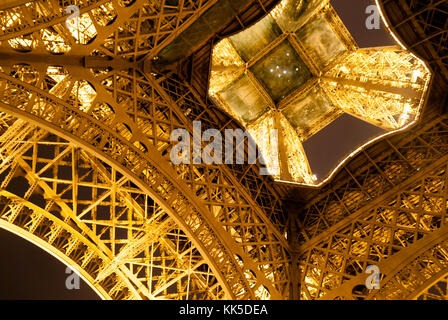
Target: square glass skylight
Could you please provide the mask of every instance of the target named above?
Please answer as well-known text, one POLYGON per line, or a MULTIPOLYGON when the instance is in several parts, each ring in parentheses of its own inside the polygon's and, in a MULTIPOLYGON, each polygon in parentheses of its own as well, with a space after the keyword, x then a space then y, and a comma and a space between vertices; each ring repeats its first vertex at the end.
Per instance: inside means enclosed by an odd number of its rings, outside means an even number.
POLYGON ((313 76, 306 65, 291 45, 288 40, 284 40, 281 44, 250 68, 251 71, 262 85, 275 103, 277 103, 283 99, 294 90, 301 86, 313 76))

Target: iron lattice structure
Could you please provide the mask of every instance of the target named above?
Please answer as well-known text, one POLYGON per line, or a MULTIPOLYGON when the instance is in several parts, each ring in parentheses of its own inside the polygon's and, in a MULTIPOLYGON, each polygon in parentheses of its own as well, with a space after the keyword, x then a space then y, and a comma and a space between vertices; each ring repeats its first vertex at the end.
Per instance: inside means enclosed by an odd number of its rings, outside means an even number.
MULTIPOLYGON (((173 165, 169 158, 173 144, 170 140, 170 132, 181 127, 193 133, 193 121, 200 120, 205 128, 236 129, 240 124, 207 99, 208 72, 214 40, 246 27, 268 13, 276 1, 240 1, 220 23, 189 43, 185 40, 213 10, 228 6, 228 1, 208 0, 77 0, 7 0, 0 5, 0 226, 22 236, 48 251, 73 268, 105 299, 217 299, 418 298, 445 297, 447 268, 445 227, 448 147, 448 119, 440 114, 444 100, 433 98, 418 126, 410 131, 384 139, 369 147, 338 171, 332 181, 318 190, 292 188, 274 183, 270 177, 259 175, 259 165, 173 165), (364 269, 369 264, 379 264, 383 274, 383 287, 377 292, 368 292, 362 286, 365 279, 364 269), (74 4, 81 10, 77 26, 66 25, 66 7, 74 4), (173 58, 183 53, 181 60, 173 58)), ((391 1, 384 1, 382 7, 392 29, 399 35, 403 26, 411 23, 419 25, 417 42, 412 43, 403 38, 419 54, 420 46, 431 47, 438 38, 439 48, 433 51, 432 68, 443 65, 444 25, 437 15, 446 11, 447 1, 403 1, 403 6, 415 13, 408 19, 396 14, 391 1)))
POLYGON ((330 173, 321 173, 319 178, 312 169, 314 163, 309 163, 304 144, 320 134, 343 115, 351 115, 389 133, 403 129, 419 118, 422 104, 426 97, 431 75, 425 64, 408 51, 397 46, 360 49, 334 8, 329 1, 303 1, 283 0, 271 13, 253 26, 216 44, 213 53, 209 93, 215 103, 233 116, 250 132, 261 149, 271 175, 277 180, 315 186, 323 184, 331 177, 330 173), (277 141, 262 133, 270 129, 278 130, 279 134, 277 141))

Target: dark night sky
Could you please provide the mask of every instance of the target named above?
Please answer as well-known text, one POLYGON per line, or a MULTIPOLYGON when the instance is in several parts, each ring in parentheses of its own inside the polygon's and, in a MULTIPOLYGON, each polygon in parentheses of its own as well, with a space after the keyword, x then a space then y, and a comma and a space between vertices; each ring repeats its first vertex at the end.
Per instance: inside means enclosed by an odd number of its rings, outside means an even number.
POLYGON ((33 244, 16 235, 2 229, 0 229, 0 299, 45 299, 60 300, 74 299, 78 300, 87 299, 99 299, 98 295, 85 283, 81 279, 80 290, 68 290, 65 286, 66 279, 69 275, 65 273, 66 266, 52 256, 33 244))
MULTIPOLYGON (((0 299, 99 299, 87 284, 82 282, 80 290, 66 290, 65 285, 66 276, 65 272, 66 266, 44 251, 19 237, 0 229, 0 299)), ((313 169, 319 176, 325 175, 349 150, 365 141, 365 139, 380 132, 378 129, 351 116, 343 116, 307 142, 305 147, 313 169)), ((333 5, 354 37, 360 47, 373 47, 393 44, 383 28, 379 30, 367 30, 365 26, 366 15, 364 9, 375 1, 363 0, 332 0, 333 5)))

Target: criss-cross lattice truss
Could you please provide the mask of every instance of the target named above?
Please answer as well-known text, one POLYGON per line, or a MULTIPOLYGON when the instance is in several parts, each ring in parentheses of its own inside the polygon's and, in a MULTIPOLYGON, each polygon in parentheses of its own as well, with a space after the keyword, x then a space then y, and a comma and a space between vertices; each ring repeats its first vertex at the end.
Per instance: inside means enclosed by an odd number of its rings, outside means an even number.
POLYGON ((48 249, 67 264, 80 266, 81 274, 104 298, 125 299, 149 298, 154 299, 219 299, 225 297, 225 293, 205 260, 175 221, 145 193, 127 178, 105 163, 91 154, 58 137, 25 122, 2 114, 2 131, 0 151, 2 156, 2 182, 0 188, 0 226, 32 239, 36 244, 48 249))
MULTIPOLYGON (((86 173, 54 171, 47 183, 57 196, 66 188, 73 202, 62 209, 74 211, 63 214, 73 218, 72 226, 91 242, 91 246, 101 246, 106 253, 88 275, 78 260, 70 262, 94 285, 120 278, 112 287, 99 292, 106 298, 234 298, 243 299, 266 298, 284 298, 289 294, 287 242, 283 233, 284 221, 280 215, 279 197, 271 193, 270 179, 259 177, 257 165, 248 168, 216 166, 174 166, 169 159, 171 147, 170 134, 174 129, 185 128, 191 131, 192 120, 201 120, 205 126, 217 125, 215 118, 223 122, 222 127, 234 128, 235 124, 209 109, 188 85, 177 79, 175 75, 143 74, 138 57, 156 55, 164 45, 196 21, 203 11, 213 5, 213 1, 168 1, 100 1, 61 3, 50 1, 27 1, 1 11, 2 25, 8 25, 1 32, 0 109, 9 115, 63 139, 69 146, 63 155, 71 154, 70 148, 78 150, 72 154, 84 162, 87 158, 98 159, 106 169, 101 183, 88 175, 85 182, 93 190, 80 192, 87 187, 79 181, 86 173), (75 33, 70 26, 65 26, 65 8, 69 5, 78 5, 81 17, 75 33), (129 188, 130 196, 113 195, 121 188, 129 188), (107 196, 97 183, 107 189, 118 189, 107 196), (97 15, 110 20, 102 24, 97 15), (97 207, 108 207, 109 213, 97 207), (197 285, 192 279, 199 276, 197 285)), ((16 166, 20 154, 27 151, 21 146, 11 146, 6 135, 5 166, 16 166)), ((49 161, 63 150, 47 154, 35 156, 35 164, 49 161)), ((55 251, 45 237, 39 243, 51 252, 55 251)), ((67 168, 76 166, 61 156, 54 165, 62 161, 67 168)), ((10 135, 14 136, 28 125, 20 123, 10 135)), ((41 173, 41 167, 30 164, 32 174, 41 173)))
MULTIPOLYGON (((386 138, 364 150, 340 169, 333 181, 319 190, 302 208, 290 208, 290 229, 297 230, 297 236, 292 241, 297 269, 296 275, 297 295, 304 299, 443 299, 446 295, 446 276, 448 272, 446 234, 446 220, 447 178, 448 124, 446 115, 441 116, 439 112, 447 107, 442 91, 446 91, 439 71, 444 55, 438 55, 433 42, 446 31, 446 18, 441 19, 446 13, 447 1, 396 1, 382 0, 377 1, 382 12, 387 18, 388 27, 394 30, 410 48, 428 61, 436 75, 431 103, 421 124, 410 132, 386 138), (367 277, 366 270, 369 265, 377 266, 380 271, 380 290, 368 290, 366 286, 367 277)), ((444 40, 440 38, 440 48, 444 40)))
MULTIPOLYGON (((340 177, 305 207, 304 215, 296 220, 299 229, 297 243, 299 252, 298 263, 301 273, 301 293, 303 298, 310 299, 320 298, 329 299, 340 297, 346 299, 356 297, 356 286, 364 286, 366 276, 364 272, 368 265, 387 265, 405 248, 416 254, 415 249, 411 249, 419 240, 445 225, 447 186, 448 123, 446 117, 433 121, 416 132, 400 135, 393 138, 384 140, 383 144, 389 146, 388 150, 380 151, 377 145, 368 149, 356 160, 363 162, 361 167, 352 169, 350 164, 340 173, 340 177)), ((380 270, 385 273, 389 271, 381 266, 380 270)), ((442 264, 439 268, 447 270, 442 264)))
POLYGON ((326 186, 300 210, 292 208, 291 229, 298 230, 297 237, 293 240, 297 266, 297 286, 302 299, 443 299, 446 293, 446 275, 448 271, 446 237, 446 217, 448 128, 446 115, 440 116, 439 111, 447 108, 443 95, 446 90, 439 72, 443 58, 434 48, 442 48, 444 39, 440 38, 439 46, 432 42, 446 31, 446 17, 447 1, 396 1, 380 0, 379 4, 382 14, 387 16, 388 26, 395 31, 410 48, 428 61, 436 75, 432 97, 433 101, 422 123, 411 132, 387 138, 368 148, 341 168, 333 181, 326 186), (368 276, 365 272, 369 265, 377 265, 381 273, 380 290, 368 290, 365 282, 368 276))
POLYGON ((361 119, 390 133, 406 127, 418 119, 426 96, 431 75, 425 64, 409 51, 398 47, 360 49, 331 5, 329 1, 297 0, 283 0, 269 15, 250 28, 219 42, 214 49, 209 92, 219 106, 231 114, 252 133, 256 142, 263 147, 262 152, 270 172, 276 179, 310 185, 321 184, 328 176, 317 179, 311 168, 303 144, 345 113, 361 119), (267 128, 279 130, 279 141, 271 141, 257 131, 265 132, 267 128))
POLYGON ((446 26, 446 15, 448 11, 448 1, 444 0, 401 0, 397 1, 387 0, 378 0, 378 4, 386 19, 388 26, 406 46, 429 63, 435 74, 442 79, 445 84, 448 83, 448 45, 447 41, 448 30, 446 26))
MULTIPOLYGON (((248 165, 173 164, 169 157, 174 144, 169 137, 175 129, 184 128, 193 136, 193 121, 201 121, 203 129, 241 129, 240 123, 198 93, 198 70, 189 70, 197 78, 188 79, 188 59, 166 68, 151 67, 181 35, 195 33, 204 15, 221 0, 5 0, 0 3, 0 226, 25 238, 49 252, 77 271, 101 297, 108 299, 213 299, 422 298, 443 297, 447 272, 445 224, 446 220, 448 120, 433 110, 416 129, 380 141, 362 152, 339 170, 332 181, 318 190, 290 189, 273 183, 272 177, 260 175, 260 163, 248 165), (383 290, 370 292, 363 287, 367 264, 378 264, 382 271, 383 290), (303 195, 305 204, 293 202, 303 195)), ((368 50, 351 52, 340 61, 353 69, 374 63, 387 63, 389 53, 403 58, 401 62, 391 61, 388 77, 393 77, 396 68, 411 63, 398 49, 389 49, 380 54, 368 50)), ((247 0, 248 7, 260 8, 260 13, 230 11, 228 19, 246 27, 256 17, 267 13, 263 4, 273 1, 247 0)), ((346 100, 364 104, 372 118, 386 126, 397 121, 374 113, 361 94, 346 100)), ((342 66, 331 77, 343 77, 347 87, 354 81, 342 66)), ((340 95, 330 79, 321 79, 327 82, 328 94, 340 95)), ((424 92, 421 82, 417 91, 424 92)), ((219 33, 218 29, 204 31, 219 33)))

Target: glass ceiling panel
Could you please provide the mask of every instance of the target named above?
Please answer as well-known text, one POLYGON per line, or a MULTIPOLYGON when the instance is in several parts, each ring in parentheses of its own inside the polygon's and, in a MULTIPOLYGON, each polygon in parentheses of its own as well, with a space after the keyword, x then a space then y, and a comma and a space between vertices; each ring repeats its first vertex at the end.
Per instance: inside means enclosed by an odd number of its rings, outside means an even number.
POLYGON ((272 98, 275 103, 277 103, 284 98, 295 89, 299 87, 313 76, 306 65, 287 40, 285 40, 271 52, 260 60, 253 66, 250 69, 257 79, 272 98))

